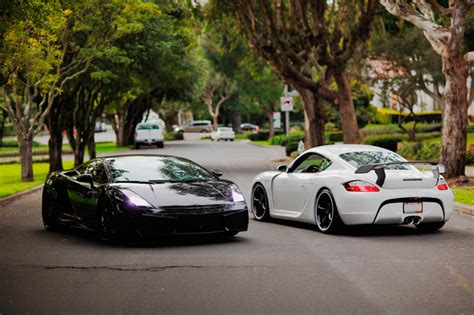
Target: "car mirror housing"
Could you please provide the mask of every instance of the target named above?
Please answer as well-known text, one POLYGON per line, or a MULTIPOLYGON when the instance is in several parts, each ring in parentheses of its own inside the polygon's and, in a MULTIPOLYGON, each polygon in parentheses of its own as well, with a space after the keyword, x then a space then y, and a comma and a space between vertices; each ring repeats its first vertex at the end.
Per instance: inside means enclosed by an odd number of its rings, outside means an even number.
POLYGON ((79 182, 86 183, 90 184, 91 187, 93 187, 93 178, 91 174, 81 174, 75 179, 79 182))
POLYGON ((278 171, 283 172, 287 172, 288 170, 288 166, 286 165, 279 165, 277 168, 278 171))
POLYGON ((217 177, 221 177, 223 174, 223 172, 218 170, 211 170, 212 173, 217 177))

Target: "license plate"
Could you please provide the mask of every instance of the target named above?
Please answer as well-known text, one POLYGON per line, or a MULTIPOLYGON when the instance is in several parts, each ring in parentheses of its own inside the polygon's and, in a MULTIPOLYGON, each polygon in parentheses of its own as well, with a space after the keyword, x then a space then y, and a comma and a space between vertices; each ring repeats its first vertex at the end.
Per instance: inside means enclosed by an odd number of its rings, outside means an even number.
POLYGON ((423 213, 423 203, 421 202, 406 202, 405 201, 403 211, 404 209, 404 213, 410 213, 408 214, 417 213, 423 213))

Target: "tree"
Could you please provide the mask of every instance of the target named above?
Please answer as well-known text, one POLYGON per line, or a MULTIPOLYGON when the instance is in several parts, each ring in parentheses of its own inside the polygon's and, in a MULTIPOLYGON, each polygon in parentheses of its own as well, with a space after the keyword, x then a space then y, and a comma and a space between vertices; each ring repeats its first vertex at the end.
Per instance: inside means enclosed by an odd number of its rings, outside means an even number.
POLYGON ((401 18, 411 23, 423 31, 424 35, 431 45, 434 51, 442 57, 442 69, 445 79, 442 131, 442 140, 441 161, 446 167, 446 177, 463 176, 466 159, 467 127, 467 116, 468 94, 467 87, 468 63, 474 61, 474 51, 463 53, 463 44, 466 15, 474 3, 470 0, 449 0, 449 8, 445 7, 435 0, 426 1, 420 0, 411 3, 389 0, 380 0, 381 4, 392 14, 401 18))
POLYGON ((16 132, 20 148, 21 174, 22 181, 33 181, 32 154, 32 147, 33 137, 41 131, 44 120, 55 103, 55 99, 61 92, 65 84, 87 70, 90 60, 86 55, 79 56, 73 64, 63 64, 69 48, 69 25, 71 10, 62 10, 59 2, 28 1, 30 2, 17 4, 14 17, 10 19, 10 24, 2 28, 3 34, 3 40, 0 47, 2 58, 2 93, 4 98, 5 108, 16 132))
POLYGON ((351 69, 362 56, 362 52, 369 37, 375 10, 376 0, 360 1, 356 4, 352 1, 332 1, 332 5, 325 1, 312 2, 303 0, 286 2, 282 1, 254 1, 232 0, 232 8, 238 15, 241 27, 245 30, 251 46, 262 56, 269 61, 277 74, 300 93, 305 109, 305 141, 307 147, 323 144, 325 138, 324 134, 325 112, 318 98, 323 98, 336 106, 341 117, 341 124, 344 135, 344 143, 359 143, 361 139, 358 128, 351 91, 350 82, 351 69), (333 79, 337 87, 336 90, 329 89, 329 84, 333 79))
POLYGON ((220 110, 222 104, 228 100, 233 96, 234 88, 233 83, 226 77, 219 73, 214 73, 210 72, 206 79, 202 98, 207 107, 208 111, 212 118, 213 122, 213 128, 217 130, 218 122, 218 118, 220 110))

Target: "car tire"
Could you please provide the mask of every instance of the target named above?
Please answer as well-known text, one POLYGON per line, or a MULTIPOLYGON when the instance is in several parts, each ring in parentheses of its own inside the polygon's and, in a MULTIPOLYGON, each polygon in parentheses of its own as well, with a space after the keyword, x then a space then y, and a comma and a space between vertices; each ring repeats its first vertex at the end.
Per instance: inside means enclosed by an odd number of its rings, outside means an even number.
POLYGON ((269 211, 270 209, 269 207, 268 196, 265 189, 263 185, 258 183, 253 187, 252 192, 251 207, 254 218, 258 221, 269 221, 271 218, 269 211))
POLYGON ((42 205, 42 218, 43 224, 46 230, 49 231, 53 231, 58 229, 59 225, 58 218, 58 214, 59 212, 57 208, 56 203, 52 198, 45 194, 45 196, 42 205))
POLYGON ((338 213, 337 207, 335 203, 333 195, 329 189, 324 189, 319 192, 316 198, 315 204, 314 215, 315 222, 318 229, 321 233, 328 234, 334 234, 338 232, 342 229, 343 225, 342 221, 338 213))
POLYGON ((118 230, 115 223, 114 213, 113 212, 112 207, 108 206, 103 206, 98 215, 97 231, 98 235, 101 240, 109 242, 117 240, 118 236, 118 230))
POLYGON ((158 142, 157 144, 157 148, 164 148, 164 143, 162 142, 158 142))
POLYGON ((199 132, 201 133, 207 133, 207 130, 204 129, 199 132))
POLYGON ((417 229, 423 232, 434 232, 442 228, 445 224, 444 220, 443 222, 436 222, 420 223, 416 225, 415 225, 417 229))
POLYGON ((231 142, 235 141, 233 140, 235 139, 230 139, 231 142))

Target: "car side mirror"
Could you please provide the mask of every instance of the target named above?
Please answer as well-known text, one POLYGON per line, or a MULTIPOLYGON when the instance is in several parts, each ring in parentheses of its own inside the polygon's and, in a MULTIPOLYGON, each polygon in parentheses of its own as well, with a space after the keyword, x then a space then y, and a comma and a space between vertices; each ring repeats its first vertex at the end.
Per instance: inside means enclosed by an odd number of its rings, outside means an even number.
POLYGON ((288 166, 286 165, 279 165, 277 168, 278 171, 281 172, 287 172, 288 170, 288 166))
POLYGON ((211 170, 212 173, 217 177, 221 177, 223 174, 221 171, 217 170, 211 170))
POLYGON ((90 184, 91 187, 94 187, 93 182, 93 178, 91 174, 81 174, 75 179, 79 182, 86 183, 90 184))

